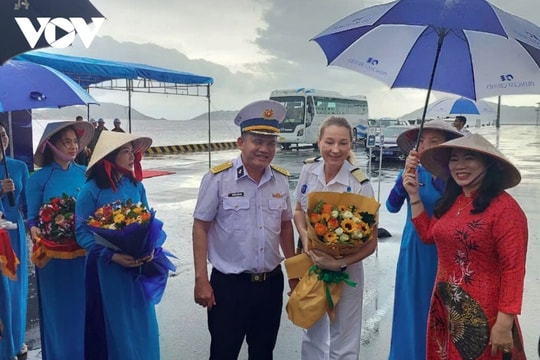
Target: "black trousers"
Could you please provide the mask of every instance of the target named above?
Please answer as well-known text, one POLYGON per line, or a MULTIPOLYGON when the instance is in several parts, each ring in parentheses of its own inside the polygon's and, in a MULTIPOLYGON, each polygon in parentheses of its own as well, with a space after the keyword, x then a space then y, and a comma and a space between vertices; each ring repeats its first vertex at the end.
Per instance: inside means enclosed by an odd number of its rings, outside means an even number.
POLYGON ((213 288, 216 304, 208 313, 208 325, 211 336, 210 360, 237 360, 245 337, 248 346, 249 360, 271 360, 279 329, 283 302, 284 278, 281 269, 265 280, 260 282, 253 282, 248 274, 228 275, 213 269, 210 282, 213 288))

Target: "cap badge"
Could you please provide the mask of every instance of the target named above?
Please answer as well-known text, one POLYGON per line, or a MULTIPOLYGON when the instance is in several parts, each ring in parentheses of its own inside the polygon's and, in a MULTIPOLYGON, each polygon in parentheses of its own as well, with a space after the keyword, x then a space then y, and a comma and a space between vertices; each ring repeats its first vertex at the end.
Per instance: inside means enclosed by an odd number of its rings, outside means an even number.
POLYGON ((264 119, 273 119, 274 117, 274 111, 272 109, 268 108, 267 108, 263 111, 263 115, 262 115, 264 119))

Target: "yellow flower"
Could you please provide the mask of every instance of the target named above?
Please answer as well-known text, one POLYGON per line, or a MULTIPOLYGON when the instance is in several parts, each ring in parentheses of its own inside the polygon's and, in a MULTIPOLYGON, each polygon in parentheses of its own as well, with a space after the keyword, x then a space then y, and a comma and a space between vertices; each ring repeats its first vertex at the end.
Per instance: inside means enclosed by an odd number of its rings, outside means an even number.
POLYGON ((118 213, 114 215, 114 223, 120 224, 121 223, 125 220, 125 215, 122 214, 122 213, 118 213))
POLYGON ((353 232, 356 228, 355 222, 351 219, 346 219, 342 221, 341 221, 340 225, 343 229, 345 233, 349 233, 353 232))
POLYGON ((324 234, 324 238, 326 243, 329 244, 333 244, 337 242, 338 238, 338 236, 333 232, 328 232, 324 234))

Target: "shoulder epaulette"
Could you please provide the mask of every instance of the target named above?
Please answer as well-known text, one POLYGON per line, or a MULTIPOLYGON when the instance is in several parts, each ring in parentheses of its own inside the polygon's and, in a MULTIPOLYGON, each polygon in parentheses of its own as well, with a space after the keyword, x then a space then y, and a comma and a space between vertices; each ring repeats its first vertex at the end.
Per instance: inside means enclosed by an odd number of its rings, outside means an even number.
POLYGON ((302 162, 305 164, 308 164, 320 161, 321 157, 322 156, 316 156, 318 157, 314 157, 306 159, 302 162))
POLYGON ((368 181, 369 181, 369 178, 358 168, 354 168, 356 169, 351 170, 351 173, 356 180, 361 184, 363 184, 368 181))
POLYGON ((272 169, 286 176, 290 176, 290 175, 289 171, 285 169, 272 164, 270 165, 272 169))
POLYGON ((233 165, 234 164, 230 161, 227 161, 227 162, 217 165, 211 168, 210 171, 212 174, 216 174, 221 172, 232 167, 233 165))

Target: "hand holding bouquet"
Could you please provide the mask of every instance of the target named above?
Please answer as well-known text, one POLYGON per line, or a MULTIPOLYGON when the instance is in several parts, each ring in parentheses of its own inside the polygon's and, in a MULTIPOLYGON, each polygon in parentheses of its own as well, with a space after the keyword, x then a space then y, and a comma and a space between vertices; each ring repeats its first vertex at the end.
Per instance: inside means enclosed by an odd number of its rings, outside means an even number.
POLYGON ((38 213, 38 223, 37 225, 41 232, 41 236, 34 238, 34 243, 31 260, 38 267, 44 267, 51 258, 64 259, 73 259, 77 257, 86 255, 86 251, 79 246, 75 239, 74 231, 75 225, 74 220, 75 202, 75 198, 64 193, 59 197, 51 198, 49 202, 41 206, 38 213))
MULTIPOLYGON (((377 219, 377 214, 380 204, 372 198, 350 193, 320 192, 313 192, 308 195, 308 207, 306 217, 309 245, 309 249, 316 249, 337 258, 358 252, 367 242, 372 240, 377 219)), ((295 324, 304 328, 309 328, 326 313, 333 319, 335 305, 339 302, 344 283, 352 287, 357 284, 349 280, 349 274, 341 271, 333 271, 320 268, 312 263, 311 259, 305 253, 285 260, 285 264, 290 278, 301 276, 301 280, 292 292, 287 305, 287 310, 290 320, 295 324)))
POLYGON ((167 236, 162 229, 163 223, 155 217, 155 211, 147 208, 144 204, 129 200, 125 202, 118 201, 105 205, 96 210, 86 223, 95 236, 96 243, 112 250, 117 253, 128 255, 140 261, 133 265, 124 265, 132 268, 135 278, 140 281, 147 297, 150 301, 156 304, 160 301, 166 285, 169 270, 174 272, 177 268, 171 263, 167 256, 174 256, 161 248, 167 236))

